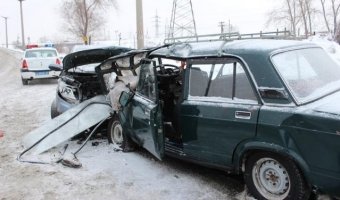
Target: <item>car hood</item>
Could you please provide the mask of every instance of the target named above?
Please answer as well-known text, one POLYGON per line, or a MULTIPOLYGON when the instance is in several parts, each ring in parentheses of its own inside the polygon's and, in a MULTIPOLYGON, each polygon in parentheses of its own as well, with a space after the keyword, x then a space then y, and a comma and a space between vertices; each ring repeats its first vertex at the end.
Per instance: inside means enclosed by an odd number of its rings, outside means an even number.
POLYGON ((84 65, 96 63, 100 63, 109 58, 120 54, 126 52, 130 51, 133 49, 122 47, 108 47, 106 48, 102 48, 86 50, 72 53, 64 57, 63 62, 63 69, 65 70, 69 70, 69 69, 84 65))

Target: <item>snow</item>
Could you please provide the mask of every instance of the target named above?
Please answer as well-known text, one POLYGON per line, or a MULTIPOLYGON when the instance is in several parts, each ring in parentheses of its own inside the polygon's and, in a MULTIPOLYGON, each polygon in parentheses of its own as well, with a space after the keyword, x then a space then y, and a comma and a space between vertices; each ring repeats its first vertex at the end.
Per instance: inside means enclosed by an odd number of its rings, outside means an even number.
POLYGON ((316 44, 323 48, 325 51, 329 53, 329 55, 339 62, 340 62, 340 48, 339 44, 334 41, 332 41, 331 37, 328 35, 316 35, 308 38, 306 41, 316 44))
MULTIPOLYGON (((163 162, 158 161, 143 149, 130 153, 124 153, 116 150, 115 146, 107 143, 107 139, 98 139, 99 145, 94 147, 92 139, 85 145, 84 149, 76 154, 83 167, 79 169, 66 168, 60 164, 46 165, 37 165, 17 162, 16 158, 18 154, 24 150, 21 144, 21 140, 27 133, 43 124, 50 119, 50 105, 55 96, 55 92, 57 84, 57 80, 42 80, 30 82, 28 86, 22 86, 19 72, 20 60, 20 53, 8 52, 0 49, 0 59, 2 63, 0 74, 0 131, 4 132, 4 137, 0 137, 0 199, 129 199, 147 200, 152 199, 193 199, 249 199, 246 194, 243 181, 238 177, 228 175, 224 172, 194 165, 170 158, 166 158, 163 162)), ((39 160, 48 161, 57 160, 65 144, 63 144, 40 156, 39 160)), ((67 153, 76 151, 80 145, 75 141, 70 141, 67 153)), ((24 159, 34 159, 29 156, 24 159)))

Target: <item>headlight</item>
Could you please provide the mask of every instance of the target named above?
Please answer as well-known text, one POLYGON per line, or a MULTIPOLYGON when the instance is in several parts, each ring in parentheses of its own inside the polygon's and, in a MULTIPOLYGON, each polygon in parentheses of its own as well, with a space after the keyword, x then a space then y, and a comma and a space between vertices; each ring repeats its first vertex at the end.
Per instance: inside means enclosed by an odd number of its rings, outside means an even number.
POLYGON ((80 91, 78 87, 69 85, 64 82, 63 80, 59 79, 58 84, 58 90, 61 96, 65 99, 72 102, 77 103, 81 99, 81 95, 80 91))

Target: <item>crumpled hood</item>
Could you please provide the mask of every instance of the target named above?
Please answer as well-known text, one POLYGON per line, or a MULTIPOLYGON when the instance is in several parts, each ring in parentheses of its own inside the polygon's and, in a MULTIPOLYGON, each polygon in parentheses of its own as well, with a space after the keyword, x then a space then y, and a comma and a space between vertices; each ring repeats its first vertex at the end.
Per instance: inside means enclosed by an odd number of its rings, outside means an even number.
POLYGON ((133 49, 122 47, 108 47, 106 48, 102 48, 86 50, 72 53, 64 57, 63 62, 63 69, 66 70, 80 66, 95 63, 100 63, 109 58, 131 50, 133 49))

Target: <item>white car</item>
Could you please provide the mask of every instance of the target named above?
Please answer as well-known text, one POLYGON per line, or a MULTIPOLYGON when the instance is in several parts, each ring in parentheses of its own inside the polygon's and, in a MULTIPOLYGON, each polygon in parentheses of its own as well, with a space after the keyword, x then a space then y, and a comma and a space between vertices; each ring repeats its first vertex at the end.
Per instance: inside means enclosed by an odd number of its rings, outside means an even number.
POLYGON ((56 78, 59 76, 60 72, 53 71, 49 69, 49 65, 52 64, 56 64, 61 65, 61 61, 59 57, 58 52, 55 48, 33 48, 31 49, 26 49, 24 52, 21 65, 21 76, 23 85, 27 85, 29 80, 37 79, 41 79, 56 78))

